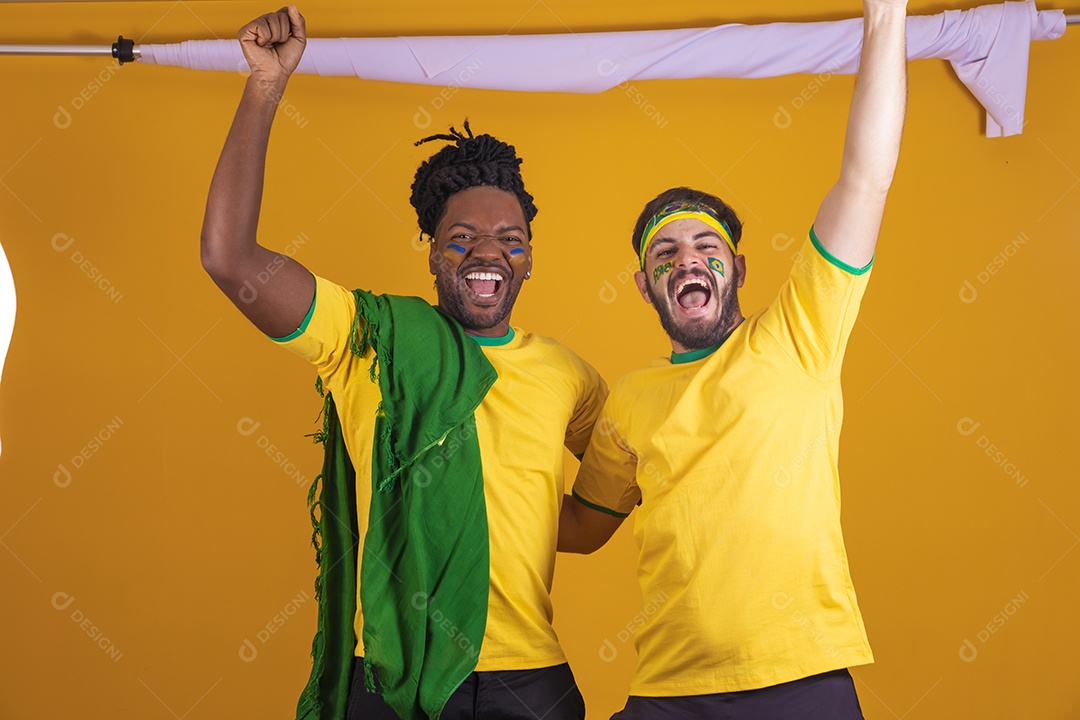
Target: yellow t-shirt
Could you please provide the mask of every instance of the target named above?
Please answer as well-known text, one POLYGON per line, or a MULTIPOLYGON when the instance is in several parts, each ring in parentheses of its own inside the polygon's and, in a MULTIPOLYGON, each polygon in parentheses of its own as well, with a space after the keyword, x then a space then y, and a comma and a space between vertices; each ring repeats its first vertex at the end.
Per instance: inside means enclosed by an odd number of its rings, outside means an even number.
MULTIPOLYGON (((574 353, 553 340, 515 330, 505 339, 477 338, 499 377, 475 412, 483 472, 490 541, 490 581, 487 623, 476 669, 480 671, 530 669, 566 662, 552 626, 550 591, 554 566, 560 503, 564 493, 563 445, 579 457, 584 451, 608 391, 598 372, 574 353)), ((371 494, 372 448, 376 409, 380 400, 379 386, 369 378, 371 355, 361 359, 350 352, 348 338, 357 307, 351 291, 318 277, 312 310, 299 330, 278 342, 315 365, 325 386, 334 396, 343 429, 344 439, 356 471, 359 537, 366 535, 371 494)), ((363 656, 363 620, 358 593, 355 626, 357 656, 363 656)))
POLYGON ((842 412, 840 372, 844 350, 870 274, 830 259, 811 234, 772 305, 746 319, 714 352, 686 353, 627 375, 613 387, 576 480, 573 494, 590 507, 625 516, 640 502, 633 529, 640 552, 638 573, 645 603, 633 634, 639 657, 630 692, 641 696, 697 695, 762 688, 873 660, 851 582, 841 530, 838 449, 842 412))

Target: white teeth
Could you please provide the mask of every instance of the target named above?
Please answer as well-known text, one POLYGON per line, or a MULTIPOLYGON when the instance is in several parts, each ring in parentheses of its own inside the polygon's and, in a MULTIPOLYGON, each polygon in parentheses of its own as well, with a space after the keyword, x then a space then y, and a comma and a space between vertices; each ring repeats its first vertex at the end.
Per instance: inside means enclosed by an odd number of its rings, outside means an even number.
POLYGON ((685 279, 678 284, 674 293, 678 296, 687 285, 695 284, 701 286, 705 291, 709 289, 708 285, 700 278, 691 277, 685 279))
POLYGON ((503 280, 502 276, 496 273, 486 272, 472 272, 466 275, 466 279, 481 280, 494 280, 499 281, 503 280))

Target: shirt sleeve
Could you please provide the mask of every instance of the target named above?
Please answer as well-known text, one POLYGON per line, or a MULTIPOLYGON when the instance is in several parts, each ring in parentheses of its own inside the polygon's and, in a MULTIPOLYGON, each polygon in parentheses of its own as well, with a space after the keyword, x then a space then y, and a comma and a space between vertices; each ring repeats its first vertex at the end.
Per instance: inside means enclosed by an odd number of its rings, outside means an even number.
POLYGON ((588 507, 618 517, 627 517, 641 499, 641 493, 636 481, 638 459, 626 438, 612 401, 613 397, 609 396, 601 414, 593 429, 592 436, 581 465, 572 492, 574 497, 588 507))
POLYGON ((598 372, 589 364, 579 358, 575 358, 580 382, 580 388, 576 405, 566 430, 564 446, 580 460, 587 449, 595 426, 608 395, 607 385, 598 372))
POLYGON ((325 384, 331 389, 344 384, 344 377, 350 356, 349 339, 357 312, 356 302, 352 292, 337 284, 316 276, 316 286, 311 308, 299 328, 285 338, 271 338, 278 344, 312 363, 325 384))
POLYGON ((761 319, 761 326, 805 372, 827 381, 838 376, 847 342, 855 323, 860 305, 868 282, 873 261, 864 268, 854 268, 833 257, 820 242, 811 227, 808 238, 794 256, 791 273, 774 301, 764 312, 761 319))

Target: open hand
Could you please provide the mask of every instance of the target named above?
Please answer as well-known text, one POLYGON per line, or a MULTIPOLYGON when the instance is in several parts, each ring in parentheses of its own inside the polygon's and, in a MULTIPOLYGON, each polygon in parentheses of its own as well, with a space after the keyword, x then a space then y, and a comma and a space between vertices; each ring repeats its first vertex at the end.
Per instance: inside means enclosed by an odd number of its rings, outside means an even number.
POLYGON ((245 25, 238 33, 242 51, 254 76, 263 80, 273 82, 287 80, 299 63, 306 45, 306 23, 294 4, 274 12, 263 15, 245 25))

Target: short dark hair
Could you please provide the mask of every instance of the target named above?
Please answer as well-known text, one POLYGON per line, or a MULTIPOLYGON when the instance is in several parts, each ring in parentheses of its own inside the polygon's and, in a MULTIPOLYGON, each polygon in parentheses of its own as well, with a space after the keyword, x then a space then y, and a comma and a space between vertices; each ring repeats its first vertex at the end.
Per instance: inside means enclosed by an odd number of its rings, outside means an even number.
POLYGON ((670 204, 683 202, 705 206, 711 210, 730 229, 732 242, 737 249, 742 233, 742 222, 732 208, 719 198, 711 194, 686 187, 679 187, 666 190, 647 203, 636 222, 631 240, 636 255, 640 256, 640 246, 646 225, 661 209, 670 204))
POLYGON ((421 234, 432 238, 438 224, 444 216, 448 199, 459 191, 478 186, 488 186, 513 193, 520 203, 527 225, 526 230, 531 239, 531 223, 538 211, 530 194, 526 191, 520 171, 521 159, 517 157, 515 147, 486 134, 474 136, 466 119, 464 123, 465 134, 450 127, 450 134, 438 134, 416 141, 417 146, 433 140, 446 140, 454 144, 445 146, 420 165, 415 174, 410 201, 416 211, 421 234))

